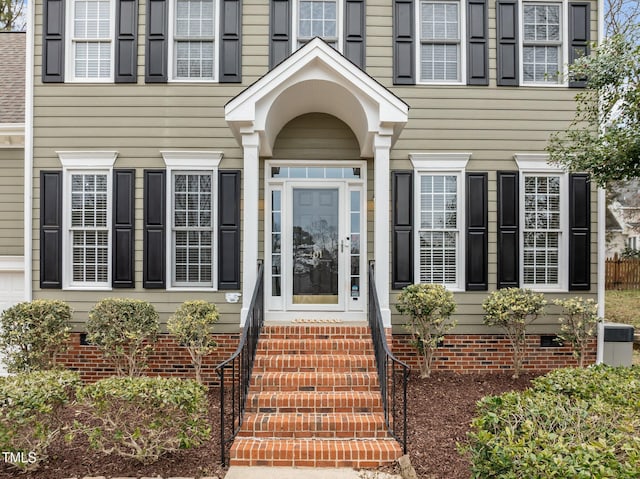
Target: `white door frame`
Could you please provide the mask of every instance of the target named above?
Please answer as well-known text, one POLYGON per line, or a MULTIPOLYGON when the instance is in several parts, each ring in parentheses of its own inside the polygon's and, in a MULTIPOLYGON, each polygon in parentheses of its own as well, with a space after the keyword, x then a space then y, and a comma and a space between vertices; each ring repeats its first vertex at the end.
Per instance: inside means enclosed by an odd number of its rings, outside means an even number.
POLYGON ((290 321, 294 319, 339 319, 345 321, 362 321, 366 320, 367 302, 367 222, 366 179, 367 161, 337 161, 333 160, 321 161, 304 161, 266 160, 264 170, 264 200, 265 320, 270 321, 290 321), (331 189, 338 188, 342 212, 339 221, 339 236, 344 242, 344 250, 340 252, 339 269, 339 301, 337 305, 329 304, 292 304, 291 295, 292 291, 291 262, 291 248, 292 237, 291 230, 293 189, 302 187, 331 189), (360 168, 360 179, 293 178, 271 178, 271 167, 317 167, 360 168), (272 210, 272 194, 275 190, 280 192, 281 216, 280 224, 281 244, 281 279, 280 296, 272 296, 272 210), (351 291, 351 242, 345 240, 348 235, 350 239, 351 192, 359 191, 359 227, 360 241, 359 262, 360 266, 359 277, 360 281, 359 290, 353 295, 351 291))

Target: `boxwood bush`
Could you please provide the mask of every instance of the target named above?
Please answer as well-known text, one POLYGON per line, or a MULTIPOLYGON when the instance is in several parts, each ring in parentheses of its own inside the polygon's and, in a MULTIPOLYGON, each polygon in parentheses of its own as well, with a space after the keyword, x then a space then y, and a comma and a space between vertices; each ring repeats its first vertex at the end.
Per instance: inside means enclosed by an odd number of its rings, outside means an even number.
POLYGON ((105 298, 97 303, 89 313, 89 319, 87 323, 88 341, 96 345, 102 352, 105 358, 113 363, 119 376, 139 376, 146 367, 146 361, 153 349, 152 344, 156 342, 159 329, 159 316, 153 305, 146 301, 126 298, 105 298))
POLYGON ((50 300, 36 300, 28 302, 21 302, 5 310, 0 316, 0 350, 3 354, 9 371, 15 373, 52 369, 55 365, 57 355, 65 351, 70 332, 71 308, 64 301, 50 300))
POLYGON ((486 397, 478 403, 478 415, 473 421, 467 445, 462 448, 472 459, 472 478, 605 478, 628 479, 640 477, 640 437, 637 433, 640 428, 640 368, 613 368, 600 366, 587 369, 571 369, 555 371, 534 381, 531 389, 523 392, 511 392, 495 397, 486 397))
POLYGON ((133 458, 144 464, 152 463, 164 454, 181 449, 199 446, 210 437, 210 428, 207 418, 207 402, 206 389, 195 381, 170 378, 131 377, 111 377, 86 386, 78 392, 78 415, 73 428, 73 434, 85 434, 92 447, 105 454, 133 458))
POLYGON ((24 469, 34 469, 46 459, 48 447, 61 431, 63 424, 62 413, 66 404, 72 400, 81 384, 78 374, 70 371, 57 371, 52 370, 24 373, 7 377, 0 377, 0 448, 2 452, 22 453, 22 458, 29 458, 29 461, 12 463, 16 467, 24 469))

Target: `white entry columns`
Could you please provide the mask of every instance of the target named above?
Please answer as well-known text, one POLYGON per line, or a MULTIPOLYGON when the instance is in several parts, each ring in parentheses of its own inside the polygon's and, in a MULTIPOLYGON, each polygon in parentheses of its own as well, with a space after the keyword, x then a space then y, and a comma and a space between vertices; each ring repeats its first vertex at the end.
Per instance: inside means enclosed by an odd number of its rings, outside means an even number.
POLYGON ((379 133, 375 134, 374 141, 374 235, 375 280, 382 317, 385 327, 391 327, 391 315, 389 303, 390 263, 390 181, 390 151, 393 130, 381 128, 379 133))
POLYGON ((241 325, 245 322, 249 309, 257 277, 258 246, 259 228, 259 135, 250 128, 242 132, 243 162, 243 237, 242 251, 243 259, 242 265, 243 303, 241 314, 241 325))

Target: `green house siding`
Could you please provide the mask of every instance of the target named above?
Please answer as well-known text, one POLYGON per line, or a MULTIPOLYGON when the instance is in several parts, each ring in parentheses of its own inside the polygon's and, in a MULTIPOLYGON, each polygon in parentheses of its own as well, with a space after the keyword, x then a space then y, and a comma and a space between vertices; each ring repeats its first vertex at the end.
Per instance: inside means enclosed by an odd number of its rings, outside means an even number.
MULTIPOLYGON (((243 152, 224 119, 224 105, 267 72, 269 59, 269 4, 261 0, 244 0, 242 22, 242 84, 186 83, 145 84, 145 0, 139 1, 137 84, 41 83, 43 2, 35 2, 35 17, 33 221, 33 289, 35 298, 65 298, 74 309, 74 329, 82 331, 90 309, 99 298, 114 296, 131 297, 152 301, 165 321, 185 299, 203 298, 218 303, 221 313, 220 332, 237 332, 240 304, 225 303, 224 292, 205 292, 146 290, 142 288, 143 253, 143 169, 164 169, 161 150, 212 150, 224 152, 219 169, 243 169, 243 152), (62 169, 56 150, 114 150, 119 153, 114 168, 136 168, 135 211, 135 288, 103 292, 40 290, 39 283, 40 171, 62 169)), ((497 87, 496 82, 496 23, 495 2, 489 2, 489 86, 393 86, 392 81, 392 0, 370 0, 366 6, 366 72, 410 106, 408 123, 391 151, 390 170, 412 169, 408 154, 418 152, 471 152, 467 171, 488 172, 488 213, 489 225, 488 272, 489 290, 495 289, 497 279, 496 170, 516 170, 514 153, 543 152, 551 132, 566 127, 574 116, 576 90, 559 87, 497 87)), ((312 113, 292 121, 280 133, 273 152, 273 159, 360 159, 356 139, 344 123, 332 117, 312 113)), ((22 216, 19 203, 1 202, 0 225, 8 236, 0 238, 0 254, 22 254, 22 216)), ((482 325, 481 303, 487 292, 458 293, 457 332, 489 332, 482 325)), ((368 256, 374 259, 373 160, 368 159, 367 179, 368 256)), ((597 263, 597 196, 594 189, 591 196, 592 236, 591 259, 592 289, 585 295, 595 296, 597 263)), ((16 163, 11 179, 4 177, 3 194, 20 189, 22 170, 16 163)), ((393 322, 400 333, 403 320, 393 307, 398 291, 391 291, 393 322)), ((591 38, 597 38, 597 7, 593 0, 591 12, 591 38)), ((259 256, 263 256, 264 211, 260 211, 259 256)), ((540 331, 557 323, 551 315, 538 322, 540 331)), ((264 165, 262 161, 260 172, 242 172, 260 175, 260 189, 264 189, 264 165)), ((13 165, 18 159, 7 160, 13 165)))
POLYGON ((20 148, 14 149, 0 149, 0 256, 22 256, 24 252, 24 209, 23 204, 24 182, 24 150, 20 148))

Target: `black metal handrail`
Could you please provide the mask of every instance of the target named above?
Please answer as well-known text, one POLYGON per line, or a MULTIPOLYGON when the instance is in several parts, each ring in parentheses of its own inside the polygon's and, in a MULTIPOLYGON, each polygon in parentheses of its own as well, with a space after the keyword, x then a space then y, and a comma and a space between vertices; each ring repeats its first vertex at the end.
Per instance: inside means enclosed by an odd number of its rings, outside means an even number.
POLYGON ((407 451, 407 385, 409 373, 409 366, 396 358, 390 350, 388 345, 375 283, 374 263, 372 260, 369 265, 368 302, 369 300, 368 317, 369 326, 371 331, 381 391, 385 421, 389 432, 402 446, 405 455, 407 451), (402 404, 398 405, 398 378, 402 383, 402 404))
POLYGON ((263 265, 260 260, 258 270, 256 284, 253 292, 249 309, 238 347, 232 356, 216 367, 220 382, 220 425, 221 447, 221 465, 226 466, 226 446, 233 441, 242 426, 253 365, 260 334, 264 321, 264 306, 263 265), (230 377, 231 395, 231 411, 225 411, 225 373, 228 369, 230 373, 230 377), (231 430, 228 437, 225 433, 227 414, 231 418, 231 430))

